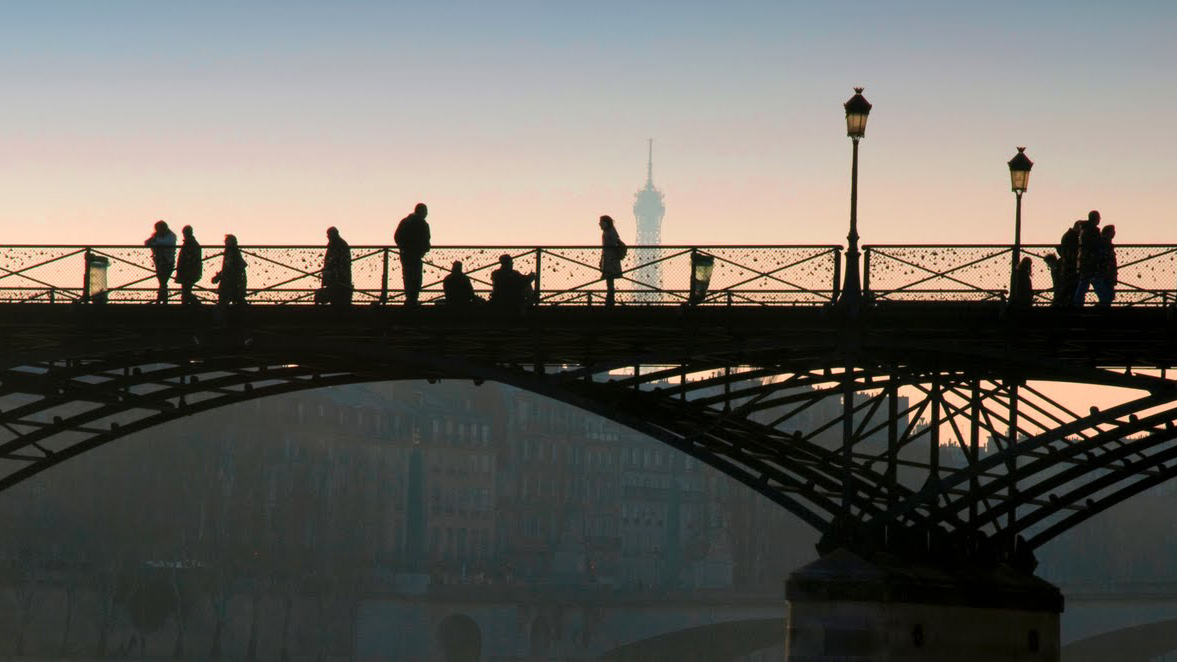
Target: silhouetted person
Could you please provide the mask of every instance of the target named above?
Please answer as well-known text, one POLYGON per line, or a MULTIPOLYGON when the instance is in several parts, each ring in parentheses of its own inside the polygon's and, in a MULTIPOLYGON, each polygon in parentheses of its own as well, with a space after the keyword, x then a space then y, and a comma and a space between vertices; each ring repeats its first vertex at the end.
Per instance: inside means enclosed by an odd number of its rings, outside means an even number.
POLYGON ((1098 298, 1098 305, 1102 307, 1110 306, 1115 296, 1115 288, 1118 283, 1118 265, 1113 241, 1115 236, 1115 225, 1109 225, 1102 228, 1100 246, 1100 256, 1096 275, 1092 282, 1093 288, 1098 298))
POLYGON ((613 306, 615 302, 615 279, 622 275, 621 261, 625 254, 626 248, 619 236, 612 218, 607 215, 602 215, 599 219, 599 226, 602 231, 602 248, 600 260, 600 270, 607 287, 605 303, 606 306, 613 306))
POLYGON ((160 304, 166 304, 168 296, 168 282, 175 268, 176 252, 176 236, 168 227, 166 222, 160 220, 155 223, 153 234, 143 243, 151 249, 158 287, 155 303, 160 304))
POLYGON ((406 305, 417 305, 422 282, 422 258, 430 249, 430 230, 426 218, 428 211, 426 204, 418 203, 415 207, 414 212, 400 221, 394 235, 395 243, 399 249, 406 300, 406 305))
POLYGON ((341 237, 337 228, 332 226, 327 229, 326 233, 328 241, 325 253, 322 274, 322 287, 316 295, 316 303, 325 303, 335 305, 349 305, 352 301, 353 295, 352 264, 349 244, 341 237))
POLYGON ((1030 257, 1023 257, 1019 262, 1015 271, 1014 281, 1010 301, 1011 305, 1022 307, 1028 307, 1032 305, 1033 297, 1032 274, 1032 265, 1030 257))
POLYGON ((500 268, 491 273, 492 289, 490 303, 497 307, 514 312, 521 312, 531 303, 531 284, 536 276, 532 274, 524 275, 513 268, 513 258, 507 254, 502 254, 500 258, 500 268))
POLYGON ((471 280, 463 271, 463 264, 459 261, 453 261, 450 273, 443 279, 443 287, 446 304, 456 306, 470 306, 482 300, 475 294, 471 280))
POLYGON ((247 285, 246 266, 235 235, 227 234, 224 239, 225 243, 221 269, 212 279, 212 284, 218 284, 218 303, 244 305, 247 285))
POLYGON ((1094 210, 1089 213, 1088 218, 1079 231, 1078 260, 1077 266, 1078 280, 1073 300, 1074 306, 1083 306, 1088 289, 1099 273, 1102 254, 1102 238, 1100 232, 1099 225, 1101 218, 1099 212, 1094 210))
POLYGON ((183 305, 196 305, 200 302, 193 293, 193 287, 201 279, 203 272, 202 248, 199 242, 195 239, 192 227, 187 225, 182 228, 183 243, 179 251, 176 268, 175 281, 181 285, 182 293, 181 300, 183 305))
POLYGON ((1086 221, 1078 219, 1062 236, 1058 245, 1060 282, 1053 304, 1059 306, 1073 306, 1075 292, 1078 282, 1078 268, 1077 268, 1080 232, 1086 221))

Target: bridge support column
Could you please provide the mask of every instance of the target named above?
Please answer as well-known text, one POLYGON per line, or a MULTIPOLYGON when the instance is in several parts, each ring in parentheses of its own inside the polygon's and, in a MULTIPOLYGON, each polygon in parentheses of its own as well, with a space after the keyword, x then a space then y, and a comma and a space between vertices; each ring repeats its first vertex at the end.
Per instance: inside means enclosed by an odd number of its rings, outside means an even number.
POLYGON ((929 566, 900 563, 893 558, 867 561, 841 548, 791 574, 785 587, 788 606, 786 646, 788 662, 840 662, 876 660, 980 662, 993 659, 1041 662, 1056 662, 1060 659, 1059 620, 1063 599, 1057 587, 1004 566, 986 570, 970 569, 949 570, 950 565, 929 566))

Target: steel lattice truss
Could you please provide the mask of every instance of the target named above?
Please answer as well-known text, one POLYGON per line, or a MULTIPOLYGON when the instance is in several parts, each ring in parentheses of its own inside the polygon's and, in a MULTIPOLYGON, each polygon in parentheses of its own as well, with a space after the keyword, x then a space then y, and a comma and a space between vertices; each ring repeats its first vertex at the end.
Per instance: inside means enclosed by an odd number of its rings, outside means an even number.
POLYGON ((1031 551, 1074 525, 1177 474, 1177 383, 1164 371, 1177 357, 1172 321, 1163 311, 1125 310, 1118 317, 1066 314, 1053 326, 1044 318, 1024 327, 987 307, 916 310, 856 319, 808 308, 765 315, 763 308, 549 313, 530 318, 475 318, 426 310, 397 313, 376 307, 324 316, 314 309, 271 309, 235 320, 146 306, 115 308, 94 317, 61 306, 47 309, 42 323, 22 318, 0 327, 0 337, 11 349, 0 360, 0 490, 127 434, 232 403, 323 386, 391 379, 495 380, 560 400, 634 428, 732 476, 822 531, 823 545, 918 554, 960 553, 1033 565, 1031 551), (1059 384, 1100 385, 1119 395, 1115 406, 1079 410, 1054 395, 1059 384), (160 320, 156 328, 144 329, 143 320, 160 320))

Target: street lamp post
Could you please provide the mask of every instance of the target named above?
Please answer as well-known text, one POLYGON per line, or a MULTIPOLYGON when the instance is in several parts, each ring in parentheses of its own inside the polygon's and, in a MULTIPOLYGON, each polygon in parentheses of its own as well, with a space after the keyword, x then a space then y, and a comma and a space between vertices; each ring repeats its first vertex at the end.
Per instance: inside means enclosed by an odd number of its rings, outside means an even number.
POLYGON ((864 137, 868 117, 872 106, 861 94, 864 88, 855 86, 855 95, 844 104, 847 126, 847 134, 852 140, 852 162, 850 228, 847 236, 848 244, 846 255, 846 266, 844 283, 839 301, 843 306, 857 307, 861 298, 861 283, 859 271, 859 260, 857 220, 858 147, 860 139, 864 137))
POLYGON ((1015 229, 1015 234, 1011 260, 1010 293, 1011 300, 1015 295, 1017 284, 1017 269, 1020 258, 1021 238, 1021 207, 1022 195, 1027 189, 1029 176, 1033 163, 1024 153, 1025 147, 1018 147, 1017 153, 1008 163, 1011 179, 1011 187, 1016 196, 1015 229))
MULTIPOLYGON (((851 190, 850 223, 846 256, 846 266, 844 282, 838 304, 852 315, 857 311, 861 302, 861 283, 860 279, 857 222, 857 195, 858 143, 864 135, 868 116, 872 106, 862 95, 863 87, 854 87, 855 95, 844 104, 847 126, 847 135, 853 140, 851 190)), ((854 438, 854 361, 848 354, 842 379, 843 419, 842 461, 843 479, 841 502, 841 518, 846 522, 850 522, 854 495, 851 481, 852 453, 854 438)))

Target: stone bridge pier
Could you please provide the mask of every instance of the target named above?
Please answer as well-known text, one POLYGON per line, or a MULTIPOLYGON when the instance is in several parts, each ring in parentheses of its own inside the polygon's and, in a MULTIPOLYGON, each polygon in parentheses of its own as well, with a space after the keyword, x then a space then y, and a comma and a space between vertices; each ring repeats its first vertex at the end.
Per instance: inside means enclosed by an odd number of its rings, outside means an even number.
POLYGON ((915 564, 891 558, 873 558, 869 561, 841 548, 792 573, 785 587, 788 604, 786 651, 789 662, 818 662, 884 660, 924 661, 941 660, 965 661, 1004 660, 1043 662, 1060 660, 1059 618, 1063 605, 1061 592, 1052 584, 1004 565, 983 569, 915 564))

